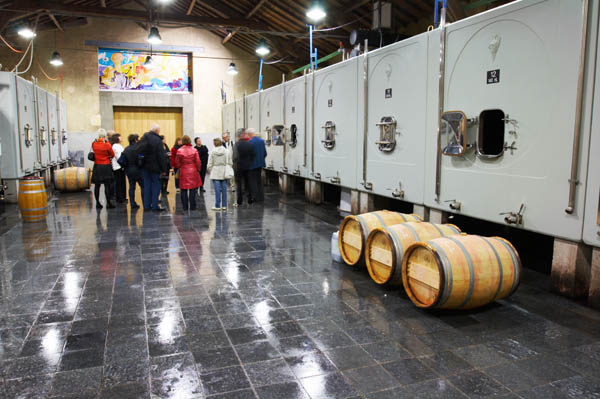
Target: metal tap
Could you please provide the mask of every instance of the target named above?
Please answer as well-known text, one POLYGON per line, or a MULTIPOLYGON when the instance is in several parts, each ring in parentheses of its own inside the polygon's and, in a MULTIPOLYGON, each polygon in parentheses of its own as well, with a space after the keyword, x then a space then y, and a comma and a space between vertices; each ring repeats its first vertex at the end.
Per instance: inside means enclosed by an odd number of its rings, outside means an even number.
POLYGON ((297 176, 301 174, 300 167, 296 167, 298 168, 294 170, 293 173, 293 174, 297 176))
POLYGON ((404 189, 403 191, 401 183, 399 183, 398 188, 393 189, 391 188, 386 189, 389 191, 391 190, 392 191, 392 195, 393 197, 403 199, 405 195, 404 189))
POLYGON ((452 200, 444 201, 450 204, 449 205, 450 209, 457 211, 460 211, 462 206, 461 202, 458 201, 454 199, 452 200))
POLYGON ((335 177, 329 177, 330 182, 333 184, 340 184, 341 180, 339 176, 339 172, 337 172, 335 177))
POLYGON ((525 204, 521 204, 520 208, 518 212, 508 212, 498 214, 500 215, 506 215, 504 219, 507 224, 520 225, 524 224, 523 223, 523 215, 525 208, 525 204))
POLYGON ((517 150, 516 146, 516 141, 513 141, 510 146, 509 146, 507 142, 505 143, 504 148, 505 152, 506 150, 510 150, 511 151, 511 155, 513 155, 515 150, 517 150))

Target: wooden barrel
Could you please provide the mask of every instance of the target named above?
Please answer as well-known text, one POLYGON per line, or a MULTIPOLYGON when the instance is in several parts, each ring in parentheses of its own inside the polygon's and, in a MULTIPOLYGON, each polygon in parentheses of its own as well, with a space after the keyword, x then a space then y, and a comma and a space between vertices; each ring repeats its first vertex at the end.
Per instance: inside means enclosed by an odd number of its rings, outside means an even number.
POLYGON ((339 229, 338 243, 343 260, 349 265, 354 266, 360 261, 363 255, 366 241, 371 231, 376 228, 408 222, 417 221, 422 221, 421 217, 415 214, 405 214, 383 210, 354 216, 354 215, 347 216, 342 222, 339 229))
POLYGON ((54 182, 56 189, 62 192, 76 192, 86 190, 90 188, 90 179, 91 175, 89 169, 80 167, 71 167, 69 168, 62 169, 54 171, 54 182))
POLYGON ((19 190, 18 201, 23 220, 25 222, 37 222, 45 220, 47 209, 47 196, 43 178, 39 178, 24 178, 19 181, 19 190))
POLYGON ((475 308, 512 295, 516 290, 520 282, 521 266, 519 255, 510 242, 500 237, 484 237, 473 235, 460 235, 434 239, 426 242, 415 243, 407 250, 402 267, 402 277, 406 292, 415 305, 424 308, 467 309, 475 308))
POLYGON ((365 252, 365 260, 369 274, 376 283, 381 285, 398 286, 402 285, 402 263, 406 250, 414 243, 452 235, 460 234, 460 229, 456 226, 449 224, 437 224, 422 222, 407 222, 407 223, 378 228, 374 229, 369 235, 366 243, 365 252))

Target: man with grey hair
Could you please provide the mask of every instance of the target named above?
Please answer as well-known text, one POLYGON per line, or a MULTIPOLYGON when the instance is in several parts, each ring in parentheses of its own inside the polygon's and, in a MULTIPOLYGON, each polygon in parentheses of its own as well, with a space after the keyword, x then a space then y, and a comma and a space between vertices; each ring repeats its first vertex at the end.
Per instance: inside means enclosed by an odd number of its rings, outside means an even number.
POLYGON ((143 159, 143 164, 141 168, 141 172, 143 181, 143 196, 144 210, 163 211, 166 210, 158 205, 158 200, 161 188, 160 179, 160 174, 168 172, 168 164, 163 147, 163 143, 160 137, 160 128, 158 124, 152 124, 149 131, 143 137, 139 144, 139 154, 143 159))

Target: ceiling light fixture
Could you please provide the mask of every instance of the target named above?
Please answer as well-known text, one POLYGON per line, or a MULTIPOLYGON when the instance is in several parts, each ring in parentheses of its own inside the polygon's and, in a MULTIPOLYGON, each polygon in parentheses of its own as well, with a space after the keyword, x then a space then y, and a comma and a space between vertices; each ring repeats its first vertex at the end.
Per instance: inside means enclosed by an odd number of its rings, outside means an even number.
POLYGON ((154 45, 162 43, 162 39, 160 35, 157 27, 150 27, 150 32, 147 39, 148 42, 154 45))
POLYGON ((239 73, 237 68, 234 62, 231 62, 227 70, 227 74, 234 76, 238 74, 239 73))
POLYGON ((318 22, 324 19, 327 15, 324 9, 319 1, 314 1, 311 6, 306 13, 306 16, 314 23, 318 22))
POLYGON ((260 56, 263 57, 269 54, 270 53, 270 49, 268 47, 265 39, 261 38, 258 43, 258 45, 256 49, 256 53, 260 56))
POLYGON ((58 51, 54 51, 50 59, 50 64, 56 67, 62 66, 63 65, 63 61, 61 56, 59 52, 58 51))
POLYGON ((24 25, 19 28, 18 33, 21 36, 27 39, 31 39, 37 36, 35 32, 28 26, 24 25))

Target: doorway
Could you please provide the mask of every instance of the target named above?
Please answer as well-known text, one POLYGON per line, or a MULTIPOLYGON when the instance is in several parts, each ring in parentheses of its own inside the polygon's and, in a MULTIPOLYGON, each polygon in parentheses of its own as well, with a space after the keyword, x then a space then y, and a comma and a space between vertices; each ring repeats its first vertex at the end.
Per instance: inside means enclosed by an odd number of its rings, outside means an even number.
POLYGON ((153 123, 157 123, 161 128, 161 134, 165 136, 167 145, 171 148, 175 141, 176 137, 181 137, 183 134, 183 125, 182 108, 162 107, 141 107, 113 106, 114 120, 114 130, 122 135, 124 147, 128 145, 127 138, 129 134, 135 133, 141 135, 148 131, 153 123))

